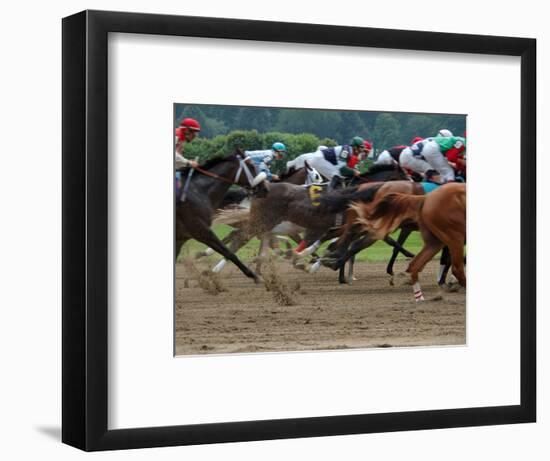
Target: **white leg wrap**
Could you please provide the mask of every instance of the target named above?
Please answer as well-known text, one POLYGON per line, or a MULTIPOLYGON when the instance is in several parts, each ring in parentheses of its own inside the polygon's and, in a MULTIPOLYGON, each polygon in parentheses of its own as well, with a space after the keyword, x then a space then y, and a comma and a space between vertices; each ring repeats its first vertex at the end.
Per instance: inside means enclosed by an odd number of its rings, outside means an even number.
POLYGON ((318 249, 321 244, 322 243, 318 240, 308 247, 301 252, 297 253, 297 256, 301 258, 308 256, 312 254, 318 249))
POLYGON ((209 246, 204 252, 205 256, 210 256, 216 252, 211 248, 209 246))
POLYGON ((423 301, 424 301, 424 298, 419 282, 416 282, 413 286, 413 290, 416 302, 423 301))
POLYGON ((222 259, 212 268, 212 272, 215 273, 219 273, 225 266, 227 262, 226 259, 222 259))

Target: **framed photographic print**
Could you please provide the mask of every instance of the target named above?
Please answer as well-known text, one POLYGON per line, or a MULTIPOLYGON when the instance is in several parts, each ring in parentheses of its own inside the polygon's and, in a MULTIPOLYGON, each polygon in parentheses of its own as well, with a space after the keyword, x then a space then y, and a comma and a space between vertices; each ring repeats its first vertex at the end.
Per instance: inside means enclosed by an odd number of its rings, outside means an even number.
POLYGON ((535 422, 536 393, 535 344, 536 192, 536 41, 531 39, 212 18, 87 11, 63 19, 63 442, 88 451, 529 422, 535 422), (504 180, 497 165, 507 164, 516 175, 504 180))

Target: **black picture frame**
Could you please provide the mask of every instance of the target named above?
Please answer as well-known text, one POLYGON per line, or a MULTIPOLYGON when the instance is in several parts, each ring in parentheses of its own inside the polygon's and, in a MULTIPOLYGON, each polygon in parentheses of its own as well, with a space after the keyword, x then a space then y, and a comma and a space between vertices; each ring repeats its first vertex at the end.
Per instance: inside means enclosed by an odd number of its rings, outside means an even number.
POLYGON ((350 27, 213 18, 97 11, 84 11, 62 19, 63 133, 63 223, 62 404, 62 439, 64 443, 88 451, 351 434, 534 422, 536 418, 536 70, 536 43, 535 39, 350 27), (305 418, 109 430, 107 425, 108 405, 108 201, 107 172, 108 74, 107 45, 109 32, 182 36, 432 51, 520 56, 521 62, 521 328, 520 405, 305 418))

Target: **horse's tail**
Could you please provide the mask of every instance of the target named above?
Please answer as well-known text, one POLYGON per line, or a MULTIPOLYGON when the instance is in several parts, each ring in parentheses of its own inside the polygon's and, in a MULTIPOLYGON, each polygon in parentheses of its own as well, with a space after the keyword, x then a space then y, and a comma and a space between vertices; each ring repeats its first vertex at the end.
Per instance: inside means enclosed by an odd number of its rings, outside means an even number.
POLYGON ((214 219, 213 220, 213 224, 225 224, 234 227, 239 227, 244 223, 248 222, 250 214, 250 208, 236 208, 234 209, 227 209, 219 210, 214 219))
POLYGON ((378 238, 382 238, 392 232, 400 226, 402 222, 408 219, 418 221, 420 212, 424 203, 426 195, 414 195, 399 193, 390 193, 381 199, 373 208, 368 211, 358 203, 354 203, 352 207, 357 213, 359 217, 357 220, 367 227, 370 231, 375 233, 378 238))
POLYGON ((359 187, 352 187, 336 191, 322 196, 320 200, 321 205, 326 212, 335 213, 342 212, 347 209, 351 202, 361 202, 368 203, 373 201, 376 194, 383 184, 378 184, 368 188, 360 190, 359 187))

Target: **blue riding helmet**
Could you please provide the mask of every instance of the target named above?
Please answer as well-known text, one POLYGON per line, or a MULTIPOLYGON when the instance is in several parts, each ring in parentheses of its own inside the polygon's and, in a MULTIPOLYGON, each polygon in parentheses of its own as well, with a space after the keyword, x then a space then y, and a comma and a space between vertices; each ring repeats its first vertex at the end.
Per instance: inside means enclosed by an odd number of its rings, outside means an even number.
POLYGON ((271 149, 277 152, 286 152, 286 147, 283 143, 279 142, 274 142, 271 149))

